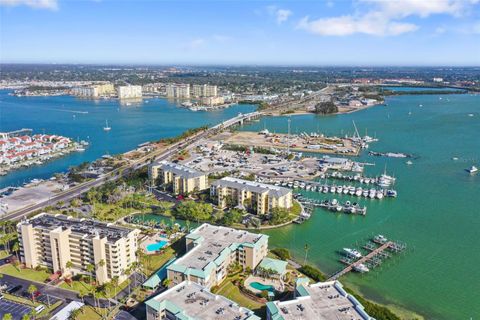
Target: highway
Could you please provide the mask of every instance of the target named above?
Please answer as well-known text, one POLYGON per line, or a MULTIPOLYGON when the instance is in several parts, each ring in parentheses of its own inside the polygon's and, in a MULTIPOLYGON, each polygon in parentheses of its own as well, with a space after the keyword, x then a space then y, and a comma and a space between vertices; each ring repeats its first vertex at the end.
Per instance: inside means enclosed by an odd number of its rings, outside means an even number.
POLYGON ((45 201, 16 210, 1 217, 0 221, 9 220, 18 220, 29 215, 33 212, 54 204, 60 201, 66 202, 81 195, 92 188, 97 187, 109 181, 114 181, 131 172, 139 169, 149 164, 151 159, 160 160, 165 160, 177 153, 181 150, 198 141, 219 130, 223 130, 239 123, 262 115, 259 111, 246 114, 240 114, 233 118, 229 119, 206 130, 198 133, 174 144, 165 149, 152 152, 135 161, 114 170, 96 179, 78 185, 56 195, 45 201))

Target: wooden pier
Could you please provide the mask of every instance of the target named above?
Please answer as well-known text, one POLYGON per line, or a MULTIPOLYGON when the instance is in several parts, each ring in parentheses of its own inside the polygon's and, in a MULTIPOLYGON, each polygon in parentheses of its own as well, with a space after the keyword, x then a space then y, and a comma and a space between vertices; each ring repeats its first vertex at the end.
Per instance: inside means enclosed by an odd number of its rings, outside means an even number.
POLYGON ((332 275, 327 281, 335 280, 353 270, 354 267, 360 264, 364 264, 368 261, 372 260, 378 256, 384 256, 388 253, 383 252, 388 249, 394 249, 398 246, 394 241, 389 241, 372 250, 366 255, 359 259, 349 264, 343 269, 332 275))

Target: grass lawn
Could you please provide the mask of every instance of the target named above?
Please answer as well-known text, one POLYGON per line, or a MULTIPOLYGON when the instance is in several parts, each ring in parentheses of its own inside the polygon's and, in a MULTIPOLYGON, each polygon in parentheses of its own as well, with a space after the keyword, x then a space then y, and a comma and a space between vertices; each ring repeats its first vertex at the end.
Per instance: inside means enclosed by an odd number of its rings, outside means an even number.
POLYGON ((252 300, 246 296, 241 293, 240 289, 231 282, 231 279, 227 278, 221 285, 216 294, 224 296, 233 301, 244 307, 248 308, 253 311, 258 315, 264 314, 265 310, 263 309, 264 305, 256 301, 252 300))
POLYGON ((148 275, 149 275, 156 271, 161 267, 170 259, 174 257, 175 253, 174 249, 172 247, 168 247, 166 248, 165 248, 163 253, 159 254, 147 255, 146 256, 142 261, 142 265, 144 265, 146 269, 148 275))
POLYGON ((49 278, 50 274, 50 273, 44 270, 36 271, 38 270, 30 269, 23 269, 19 267, 19 269, 15 268, 13 265, 9 264, 0 268, 0 273, 6 274, 9 275, 16 277, 43 283, 45 280, 49 278))
POLYGON ((109 313, 105 311, 107 310, 105 309, 99 308, 95 308, 91 306, 85 306, 80 310, 82 311, 76 319, 77 320, 93 320, 102 319, 103 314, 104 315, 109 313))

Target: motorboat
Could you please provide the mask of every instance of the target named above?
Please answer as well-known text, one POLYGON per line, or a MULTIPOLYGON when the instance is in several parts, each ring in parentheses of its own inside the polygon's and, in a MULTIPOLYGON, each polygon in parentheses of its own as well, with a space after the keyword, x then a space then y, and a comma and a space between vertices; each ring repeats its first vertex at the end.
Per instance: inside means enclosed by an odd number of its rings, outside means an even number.
POLYGON ((344 248, 342 249, 346 252, 348 256, 353 257, 358 259, 362 257, 362 254, 358 251, 354 249, 347 248, 344 248))
POLYGON ((472 165, 470 168, 466 169, 465 170, 470 173, 472 174, 478 172, 479 169, 476 167, 472 165))
POLYGON ((389 240, 386 237, 380 234, 378 236, 377 234, 374 238, 375 241, 381 243, 385 243, 389 240))
POLYGON ((370 271, 368 267, 367 267, 363 264, 358 264, 353 266, 353 270, 360 273, 365 273, 370 271))

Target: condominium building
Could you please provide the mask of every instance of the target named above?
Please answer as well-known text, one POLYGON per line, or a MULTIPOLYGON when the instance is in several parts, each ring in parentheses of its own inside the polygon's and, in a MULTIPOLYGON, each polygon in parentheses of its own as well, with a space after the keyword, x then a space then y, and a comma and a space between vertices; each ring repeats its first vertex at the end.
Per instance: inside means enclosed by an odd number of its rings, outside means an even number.
POLYGON ((98 283, 102 284, 109 281, 116 276, 121 282, 127 279, 126 270, 136 261, 137 239, 139 231, 86 219, 77 219, 63 215, 52 215, 44 213, 18 223, 17 228, 19 239, 21 261, 29 268, 34 268, 42 266, 63 274, 92 274, 98 283), (94 271, 90 272, 89 265, 94 265, 94 271), (66 267, 71 262, 73 266, 66 267))
POLYGON ((153 185, 171 185, 172 192, 176 194, 186 194, 207 189, 208 189, 208 177, 206 173, 191 168, 180 164, 173 163, 166 161, 159 161, 149 165, 149 169, 148 172, 150 180, 153 185))
POLYGON ((223 97, 221 97, 215 96, 217 97, 204 97, 200 99, 200 103, 207 106, 212 106, 221 105, 225 103, 225 101, 223 97))
POLYGON ((146 320, 161 320, 165 319, 172 320, 248 320, 261 320, 252 311, 222 296, 213 294, 205 288, 196 283, 188 281, 184 281, 165 291, 145 302, 146 308, 146 320))
POLYGON ((102 84, 83 87, 76 87, 72 89, 72 93, 73 95, 85 98, 97 98, 103 96, 107 96, 113 94, 115 91, 113 84, 108 83, 106 84, 102 84))
POLYGON ((192 95, 195 97, 216 97, 217 95, 217 86, 213 85, 206 85, 208 84, 200 85, 194 84, 192 87, 192 95))
POLYGON ((134 85, 130 85, 126 86, 118 86, 117 89, 118 98, 120 99, 124 99, 141 98, 142 96, 142 86, 134 85))
POLYGON ((332 319, 343 320, 374 320, 365 311, 362 305, 358 302, 356 298, 348 294, 343 288, 340 282, 336 281, 322 282, 310 284, 308 278, 301 278, 296 281, 295 299, 283 301, 279 301, 267 302, 267 320, 286 320, 309 319, 328 320, 332 319))
POLYGON ((281 187, 277 186, 250 181, 230 177, 226 177, 216 181, 211 184, 210 193, 215 200, 218 206, 222 209, 229 206, 238 206, 243 207, 248 210, 253 210, 256 214, 261 215, 269 213, 272 208, 281 208, 288 209, 292 207, 293 201, 292 193, 291 189, 281 187))
POLYGON ((188 84, 167 84, 166 89, 166 94, 167 98, 182 99, 189 99, 190 97, 190 85, 188 84))
POLYGON ((186 236, 186 254, 167 267, 167 276, 173 285, 178 284, 186 280, 195 282, 209 289, 213 286, 221 283, 227 275, 227 267, 236 261, 245 268, 255 269, 262 259, 267 255, 268 247, 268 236, 261 234, 256 234, 245 231, 226 227, 209 225, 205 223, 194 230, 186 236))

